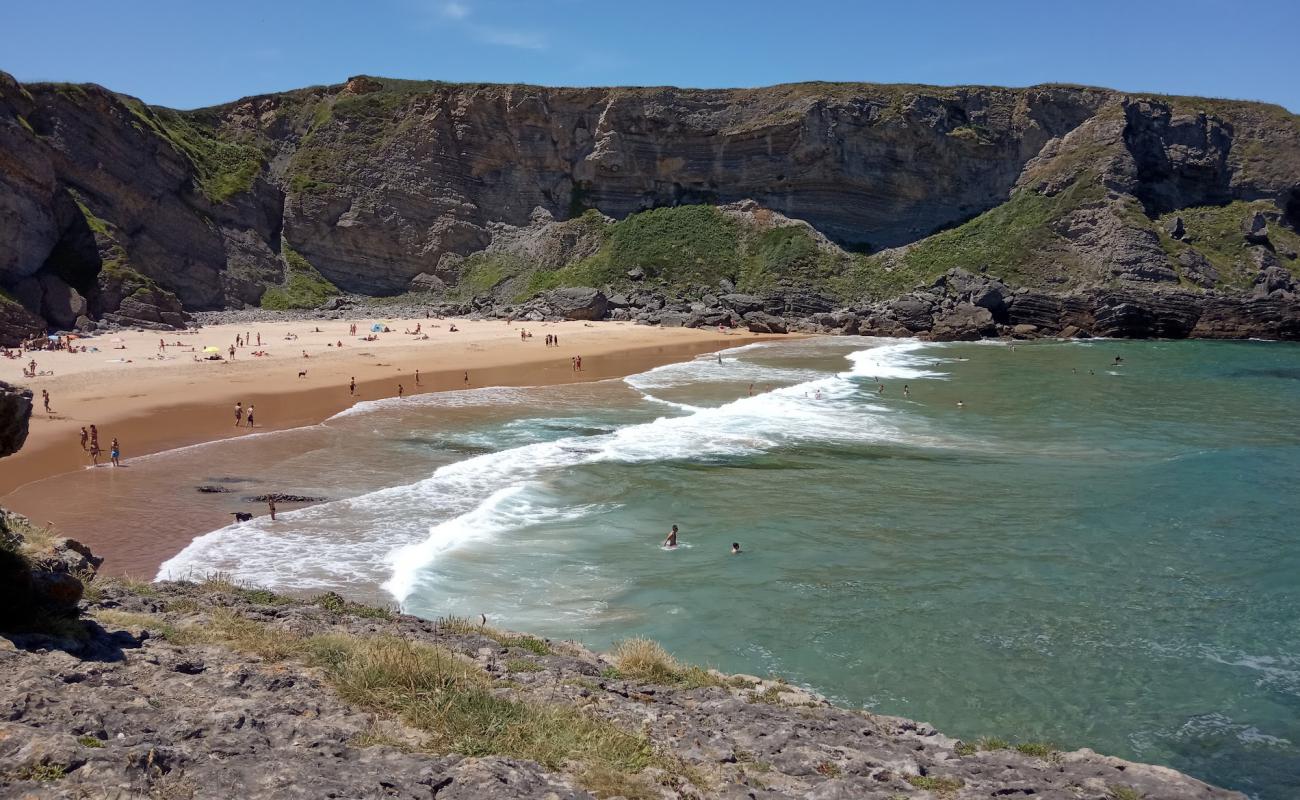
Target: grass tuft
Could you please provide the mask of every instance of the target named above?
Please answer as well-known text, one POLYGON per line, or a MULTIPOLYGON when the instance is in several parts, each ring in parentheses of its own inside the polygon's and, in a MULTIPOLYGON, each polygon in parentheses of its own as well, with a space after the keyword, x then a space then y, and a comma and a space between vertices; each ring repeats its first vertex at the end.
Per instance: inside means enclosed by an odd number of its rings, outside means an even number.
POLYGON ((909 776, 905 779, 914 787, 933 792, 941 796, 953 794, 964 785, 962 780, 950 777, 918 776, 909 776))

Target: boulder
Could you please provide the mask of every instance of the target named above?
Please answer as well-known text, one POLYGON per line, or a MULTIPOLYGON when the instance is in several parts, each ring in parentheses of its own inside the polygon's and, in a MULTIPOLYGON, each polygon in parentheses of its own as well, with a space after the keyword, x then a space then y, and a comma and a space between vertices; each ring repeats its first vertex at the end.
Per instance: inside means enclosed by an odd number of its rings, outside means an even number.
POLYGON ((17 346, 29 339, 44 332, 47 328, 45 321, 18 303, 10 302, 0 295, 0 346, 10 347, 17 346))
POLYGON ((89 308, 87 300, 78 292, 55 274, 41 274, 39 278, 42 294, 42 313, 52 324, 62 329, 70 329, 74 327, 78 317, 87 315, 89 308))
POLYGON ((655 314, 651 316, 650 321, 658 324, 662 327, 685 327, 691 316, 690 313, 674 311, 663 311, 655 314))
POLYGON ((929 333, 930 338, 935 341, 973 341, 996 333, 997 327, 992 314, 988 309, 965 302, 959 304, 937 316, 929 333))
POLYGON ((1242 228, 1242 236, 1248 243, 1262 245, 1269 243, 1269 234, 1267 218, 1262 212, 1257 211, 1243 221, 1242 228))
POLYGON ((93 576, 103 562, 103 558, 95 556, 89 548, 77 540, 65 537, 53 540, 48 550, 34 555, 31 559, 33 567, 47 572, 67 574, 77 576, 93 576))
POLYGON ((446 283, 434 274, 423 272, 416 275, 410 282, 407 290, 413 293, 433 294, 444 295, 447 289, 446 283))
POLYGON ((905 296, 886 304, 885 309, 886 314, 896 320, 903 327, 909 331, 916 332, 930 329, 933 324, 933 318, 934 302, 914 296, 910 297, 905 296))
POLYGON ((588 287, 579 287, 552 290, 543 294, 539 299, 556 315, 569 320, 598 320, 604 318, 609 308, 608 300, 604 293, 596 289, 588 287))
POLYGON ((720 304, 734 311, 742 316, 750 312, 762 310, 764 306, 764 300, 756 295, 737 293, 723 294, 718 300, 720 304))
POLYGON ((6 383, 0 382, 0 457, 15 453, 23 446, 28 434, 28 422, 33 407, 31 390, 12 386, 6 383))
POLYGON ((789 331, 785 319, 760 311, 755 311, 743 315, 743 320, 749 331, 757 333, 772 334, 784 334, 789 331))

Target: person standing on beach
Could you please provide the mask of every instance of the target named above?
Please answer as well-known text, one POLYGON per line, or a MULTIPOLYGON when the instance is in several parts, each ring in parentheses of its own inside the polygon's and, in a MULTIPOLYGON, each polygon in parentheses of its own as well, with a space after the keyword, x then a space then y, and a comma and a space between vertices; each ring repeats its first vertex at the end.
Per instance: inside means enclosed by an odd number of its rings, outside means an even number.
POLYGON ((87 449, 89 438, 89 434, 85 426, 82 426, 80 433, 80 444, 85 452, 87 449))
POLYGON ((234 361, 236 349, 234 345, 231 345, 228 351, 230 360, 234 361))
POLYGON ((579 355, 575 357, 575 367, 576 371, 583 371, 582 362, 582 357, 579 355))
POLYGON ((235 405, 235 426, 239 427, 242 423, 244 411, 243 410, 242 401, 237 401, 235 405))
POLYGON ((470 379, 467 371, 465 371, 464 374, 464 381, 466 385, 469 385, 470 381, 470 379))
POLYGON ((50 398, 48 390, 42 389, 43 406, 47 416, 53 415, 50 408, 50 398))
POLYGON ((99 457, 101 452, 97 441, 92 441, 89 452, 92 464, 92 466, 97 466, 99 457))
POLYGON ((96 425, 92 424, 90 426, 90 443, 92 449, 98 449, 98 433, 96 425))
POLYGON ((673 524, 670 531, 663 544, 662 547, 669 548, 676 548, 678 544, 677 540, 679 531, 677 525, 673 524))
POLYGON ((267 499, 271 521, 275 521, 276 517, 276 510, 275 495, 268 495, 267 499))
POLYGON ((254 418, 255 406, 251 403, 247 410, 246 419, 247 426, 251 428, 254 427, 254 418))
POLYGON ((257 346, 260 348, 262 343, 261 340, 261 335, 259 331, 256 335, 257 346))
POLYGON ((397 389, 397 395, 399 399, 402 399, 404 392, 403 385, 399 383, 397 389))
POLYGON ((419 370, 417 368, 414 372, 415 384, 417 387, 421 385, 419 370))
POLYGON ((356 387, 355 377, 354 376, 350 378, 349 389, 350 396, 354 396, 356 387))
POLYGON ((111 462, 114 467, 120 467, 120 446, 117 438, 115 436, 111 443, 110 456, 111 462))

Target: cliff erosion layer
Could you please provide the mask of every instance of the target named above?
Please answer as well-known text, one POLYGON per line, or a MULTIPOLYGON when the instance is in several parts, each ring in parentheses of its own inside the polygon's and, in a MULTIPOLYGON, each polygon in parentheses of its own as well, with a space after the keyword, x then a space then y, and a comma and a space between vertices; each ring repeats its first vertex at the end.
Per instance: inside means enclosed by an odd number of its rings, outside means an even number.
MULTIPOLYGON (((157 325, 181 324, 185 310, 318 300, 321 290, 393 295, 412 288, 465 293, 496 287, 492 280, 468 281, 466 258, 498 253, 526 262, 535 252, 519 245, 519 232, 538 228, 567 242, 555 269, 578 264, 610 236, 609 225, 650 209, 752 200, 758 209, 807 223, 834 260, 828 273, 852 273, 858 279, 830 287, 846 301, 891 296, 954 267, 988 268, 1022 286, 1080 288, 1128 282, 1212 289, 1248 289, 1262 270, 1293 267, 1300 205, 1300 119, 1277 106, 1056 85, 1019 89, 852 84, 792 84, 759 89, 565 88, 402 81, 367 77, 186 112, 158 108, 93 85, 21 84, 0 72, 0 237, 13 244, 0 253, 0 333, 110 321, 157 325), (590 238, 570 228, 586 212, 602 222, 590 238)), ((786 285, 826 283, 826 277, 776 269, 774 279, 786 285)), ((641 250, 624 251, 612 275, 637 267, 641 250)), ((671 284, 693 265, 684 259, 661 276, 671 284)), ((521 288, 565 284, 562 275, 521 288)))

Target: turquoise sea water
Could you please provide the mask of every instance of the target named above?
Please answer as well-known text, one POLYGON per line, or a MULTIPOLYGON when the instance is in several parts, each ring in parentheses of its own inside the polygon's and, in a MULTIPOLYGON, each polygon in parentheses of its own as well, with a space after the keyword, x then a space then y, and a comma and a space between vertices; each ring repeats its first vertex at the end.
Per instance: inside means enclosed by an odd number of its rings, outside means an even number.
POLYGON ((1265 800, 1300 797, 1300 346, 1270 343, 1138 342, 929 344, 869 339, 819 339, 748 347, 616 381, 536 389, 488 389, 365 404, 321 426, 138 460, 137 465, 185 482, 215 472, 271 472, 297 489, 346 499, 215 531, 163 566, 162 576, 217 569, 283 589, 332 588, 399 599, 408 611, 426 616, 487 614, 492 623, 605 647, 630 634, 656 638, 685 660, 735 671, 778 674, 846 704, 927 720, 951 735, 1047 742, 1165 764, 1265 800), (671 552, 658 547, 672 523, 680 525, 682 546, 671 552))

